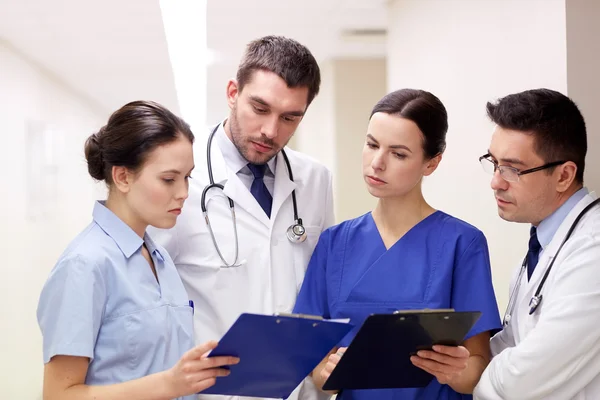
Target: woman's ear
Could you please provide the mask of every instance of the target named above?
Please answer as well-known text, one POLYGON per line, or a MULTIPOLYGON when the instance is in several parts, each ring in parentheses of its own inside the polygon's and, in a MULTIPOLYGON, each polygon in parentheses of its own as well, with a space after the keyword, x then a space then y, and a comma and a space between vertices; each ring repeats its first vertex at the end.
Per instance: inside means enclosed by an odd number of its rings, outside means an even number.
POLYGON ((120 166, 113 166, 111 171, 113 184, 115 188, 119 191, 123 193, 127 193, 130 191, 131 185, 133 182, 133 175, 126 167, 120 166))
POLYGON ((440 153, 435 156, 427 161, 426 160, 425 169, 423 174, 424 176, 428 176, 430 175, 436 170, 440 163, 442 159, 442 153, 440 153))

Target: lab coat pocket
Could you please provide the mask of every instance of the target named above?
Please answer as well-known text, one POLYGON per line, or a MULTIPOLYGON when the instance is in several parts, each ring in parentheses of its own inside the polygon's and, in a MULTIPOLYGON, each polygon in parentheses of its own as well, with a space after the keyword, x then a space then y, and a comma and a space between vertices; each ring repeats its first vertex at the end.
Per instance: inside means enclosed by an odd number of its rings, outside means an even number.
POLYGON ((309 226, 305 227, 307 235, 306 241, 304 242, 308 245, 311 255, 315 247, 318 242, 320 235, 322 231, 320 227, 318 226, 309 226))
MULTIPOLYGON (((299 285, 301 284, 308 267, 308 264, 321 234, 321 228, 317 226, 305 226, 306 232, 306 240, 301 243, 292 243, 291 245, 294 250, 294 264, 296 267, 296 273, 300 277, 299 281, 299 285)), ((288 241, 287 237, 283 240, 288 241)))
MULTIPOLYGON (((301 243, 295 243, 291 245, 294 247, 295 261, 300 265, 306 270, 307 267, 313 252, 319 239, 321 232, 321 228, 317 226, 305 226, 306 234, 306 240, 301 243)), ((287 236, 284 240, 288 241, 287 236)))
POLYGON ((294 262, 297 279, 296 278, 297 286, 297 292, 299 291, 311 257, 321 234, 321 228, 317 226, 305 226, 307 238, 304 242, 292 244, 294 253, 294 262))

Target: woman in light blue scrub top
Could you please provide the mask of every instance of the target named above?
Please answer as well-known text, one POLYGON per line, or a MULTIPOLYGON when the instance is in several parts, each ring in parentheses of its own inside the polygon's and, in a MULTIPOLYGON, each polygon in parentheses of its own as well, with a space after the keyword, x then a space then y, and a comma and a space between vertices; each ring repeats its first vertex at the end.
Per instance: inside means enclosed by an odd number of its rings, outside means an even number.
MULTIPOLYGON (((454 309, 458 311, 481 311, 482 315, 468 335, 462 347, 440 346, 411 358, 413 364, 436 376, 425 388, 401 389, 345 390, 337 396, 339 400, 444 399, 468 399, 490 359, 489 332, 502 328, 492 282, 487 242, 482 232, 467 223, 431 207, 424 199, 421 188, 421 180, 434 172, 442 158, 448 125, 445 107, 437 97, 425 91, 404 89, 386 95, 372 110, 363 155, 363 175, 369 192, 379 200, 372 212, 330 228, 322 234, 311 259, 294 311, 298 313, 318 315, 328 318, 349 318, 356 327, 342 342, 339 347, 313 371, 313 379, 321 387, 339 361, 344 349, 348 345, 367 316, 374 313, 390 313, 402 309, 454 309)), ((460 193, 447 193, 454 197, 460 193)))
POLYGON ((37 315, 43 337, 44 377, 44 398, 65 400, 108 399, 195 399, 194 394, 214 384, 216 378, 227 375, 227 370, 220 367, 237 363, 237 359, 230 357, 207 358, 205 354, 217 345, 213 341, 193 348, 193 306, 190 302, 170 256, 145 233, 148 225, 164 228, 173 227, 188 195, 188 180, 193 167, 192 145, 194 136, 186 123, 159 104, 137 101, 126 105, 112 114, 106 126, 88 138, 84 149, 89 173, 95 179, 106 182, 109 190, 108 199, 94 205, 92 222, 71 243, 59 259, 42 290, 37 315))

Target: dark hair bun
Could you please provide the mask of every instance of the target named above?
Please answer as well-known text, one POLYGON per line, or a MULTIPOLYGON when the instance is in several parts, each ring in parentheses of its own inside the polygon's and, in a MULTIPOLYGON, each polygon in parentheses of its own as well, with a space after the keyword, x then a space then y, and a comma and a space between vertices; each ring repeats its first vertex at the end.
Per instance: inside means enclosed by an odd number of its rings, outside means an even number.
POLYGON ((105 126, 86 140, 84 149, 89 174, 98 181, 105 181, 108 186, 112 185, 112 167, 123 167, 132 172, 138 171, 143 165, 151 152, 160 146, 173 142, 181 136, 188 139, 191 144, 194 140, 194 136, 188 124, 160 104, 150 101, 133 101, 125 105, 113 113, 105 126))
POLYGON ((84 149, 88 167, 88 171, 91 176, 95 179, 100 181, 105 180, 105 166, 102 155, 102 150, 99 139, 100 134, 102 130, 100 132, 90 135, 86 141, 84 149))

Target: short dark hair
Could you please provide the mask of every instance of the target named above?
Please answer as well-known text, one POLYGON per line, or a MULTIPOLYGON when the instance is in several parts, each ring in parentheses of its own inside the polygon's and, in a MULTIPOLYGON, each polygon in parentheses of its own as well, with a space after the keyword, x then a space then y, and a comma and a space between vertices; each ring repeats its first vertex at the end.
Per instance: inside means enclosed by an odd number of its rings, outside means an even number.
POLYGON ((572 161, 577 165, 576 182, 583 183, 587 145, 587 139, 585 121, 578 107, 571 99, 559 92, 548 89, 536 89, 508 95, 500 99, 495 103, 488 102, 486 107, 489 118, 501 128, 523 132, 534 136, 534 148, 537 154, 547 163, 558 161, 572 161))
POLYGON ((100 181, 104 180, 108 184, 112 184, 112 166, 123 166, 133 171, 137 171, 145 162, 150 152, 160 146, 174 141, 181 135, 193 143, 194 136, 188 124, 160 104, 149 101, 135 101, 127 104, 112 114, 106 125, 87 139, 84 148, 89 174, 95 179, 100 181))
POLYGON ((382 112, 387 114, 396 115, 414 122, 422 132, 423 136, 423 147, 425 155, 428 159, 444 152, 446 147, 446 135, 448 128, 447 112, 443 104, 436 96, 429 92, 423 90, 411 89, 402 89, 390 93, 383 97, 373 108, 370 117, 377 112, 382 112))
POLYGON ((308 88, 307 106, 310 104, 319 91, 321 80, 319 66, 310 51, 303 45, 292 39, 280 36, 265 36, 249 43, 239 65, 236 77, 240 93, 251 79, 255 70, 262 70, 274 73, 284 80, 289 88, 304 87, 308 88))

